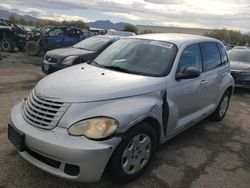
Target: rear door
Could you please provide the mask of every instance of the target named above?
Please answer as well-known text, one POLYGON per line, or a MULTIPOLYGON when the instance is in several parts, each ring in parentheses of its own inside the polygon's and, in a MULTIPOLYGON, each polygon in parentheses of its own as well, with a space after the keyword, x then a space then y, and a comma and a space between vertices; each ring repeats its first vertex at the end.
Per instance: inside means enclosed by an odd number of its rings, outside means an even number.
POLYGON ((83 39, 83 35, 82 31, 76 28, 71 28, 67 29, 67 30, 64 37, 63 46, 71 46, 79 42, 83 39))
POLYGON ((221 92, 218 92, 222 89, 220 88, 224 78, 226 75, 227 71, 227 67, 223 65, 229 62, 228 61, 226 53, 222 45, 218 43, 214 42, 205 42, 200 44, 201 48, 203 63, 203 71, 201 83, 202 89, 202 94, 204 98, 203 103, 203 113, 206 113, 211 111, 215 109, 217 106, 219 96, 217 95, 221 92))

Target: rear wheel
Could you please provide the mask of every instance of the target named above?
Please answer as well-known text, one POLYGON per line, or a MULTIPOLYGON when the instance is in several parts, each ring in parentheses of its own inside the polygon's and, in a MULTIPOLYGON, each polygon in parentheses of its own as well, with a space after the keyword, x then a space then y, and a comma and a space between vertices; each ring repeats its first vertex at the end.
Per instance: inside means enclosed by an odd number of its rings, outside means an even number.
POLYGON ((32 56, 39 55, 41 51, 41 48, 39 43, 35 41, 29 41, 25 46, 25 51, 27 54, 32 56))
POLYGON ((128 131, 120 144, 114 154, 111 160, 111 173, 113 177, 117 180, 121 182, 128 182, 133 180, 140 176, 145 171, 149 164, 154 153, 156 146, 156 136, 155 132, 151 126, 144 122, 128 131))
POLYGON ((220 102, 214 113, 211 116, 211 118, 216 121, 221 121, 224 117, 226 114, 229 104, 231 96, 231 94, 229 90, 227 90, 222 97, 220 102))
POLYGON ((13 52, 15 47, 15 42, 13 40, 5 38, 6 39, 2 39, 0 42, 0 46, 2 51, 7 52, 13 52))

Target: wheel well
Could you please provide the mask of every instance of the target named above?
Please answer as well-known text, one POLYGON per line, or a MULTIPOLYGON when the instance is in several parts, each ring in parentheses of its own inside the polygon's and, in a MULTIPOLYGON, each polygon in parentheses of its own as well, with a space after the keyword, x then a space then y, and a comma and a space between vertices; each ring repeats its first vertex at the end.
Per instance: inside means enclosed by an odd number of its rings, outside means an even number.
POLYGON ((161 131, 161 126, 158 120, 154 118, 150 117, 147 118, 143 120, 143 121, 148 123, 155 131, 157 138, 157 145, 158 147, 160 143, 161 131))
POLYGON ((233 87, 231 86, 227 88, 226 91, 229 91, 232 96, 233 92, 233 87))

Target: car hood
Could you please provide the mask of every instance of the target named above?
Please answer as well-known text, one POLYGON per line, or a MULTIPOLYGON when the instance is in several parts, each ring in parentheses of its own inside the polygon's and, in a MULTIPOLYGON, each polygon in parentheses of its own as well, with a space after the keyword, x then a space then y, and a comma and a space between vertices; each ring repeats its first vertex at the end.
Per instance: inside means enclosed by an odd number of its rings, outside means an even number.
POLYGON ((73 56, 77 56, 89 54, 95 53, 94 51, 90 51, 77 48, 69 47, 67 48, 61 48, 49 51, 46 54, 46 56, 55 57, 62 57, 58 59, 60 59, 64 57, 73 56))
POLYGON ((250 71, 250 63, 246 63, 237 61, 232 61, 230 62, 231 70, 236 71, 250 71))
POLYGON ((61 70, 46 77, 39 82, 36 87, 37 94, 44 98, 51 99, 56 101, 69 102, 89 102, 107 100, 127 97, 149 93, 161 90, 166 88, 166 77, 153 77, 137 75, 119 72, 101 68, 93 66, 88 64, 82 65, 76 65, 66 69, 61 70))

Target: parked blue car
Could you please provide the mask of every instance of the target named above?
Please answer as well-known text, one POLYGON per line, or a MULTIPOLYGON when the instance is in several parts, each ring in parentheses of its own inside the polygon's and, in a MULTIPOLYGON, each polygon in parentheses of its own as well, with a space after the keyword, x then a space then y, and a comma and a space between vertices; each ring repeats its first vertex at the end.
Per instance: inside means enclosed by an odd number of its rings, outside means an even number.
POLYGON ((46 32, 39 34, 35 35, 33 39, 26 43, 25 50, 28 55, 39 55, 41 51, 47 51, 63 47, 70 46, 71 46, 77 43, 86 38, 86 36, 84 36, 83 32, 80 28, 70 27, 53 27, 46 32))

